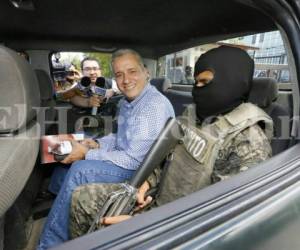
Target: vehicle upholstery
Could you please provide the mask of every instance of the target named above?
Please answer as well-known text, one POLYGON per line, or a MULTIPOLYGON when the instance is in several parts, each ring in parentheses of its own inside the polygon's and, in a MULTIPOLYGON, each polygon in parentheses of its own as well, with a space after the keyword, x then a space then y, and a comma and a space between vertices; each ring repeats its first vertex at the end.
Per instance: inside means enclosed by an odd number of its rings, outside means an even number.
POLYGON ((290 121, 291 115, 288 108, 276 102, 278 95, 278 89, 276 80, 272 78, 254 78, 251 91, 249 97, 249 101, 255 104, 264 109, 267 114, 269 114, 273 121, 274 125, 274 138, 271 143, 273 156, 277 154, 288 148, 289 144, 289 139, 290 135, 291 127, 290 121))
POLYGON ((39 139, 40 137, 38 125, 36 121, 36 111, 34 108, 40 106, 40 95, 38 82, 35 74, 26 60, 13 51, 0 45, 0 59, 1 63, 0 72, 0 87, 2 95, 0 99, 1 124, 0 131, 0 194, 1 198, 0 203, 0 218, 5 213, 15 200, 23 188, 34 167, 38 153, 39 147, 39 139))
POLYGON ((40 90, 41 104, 41 112, 39 112, 38 121, 41 126, 41 128, 45 129, 45 131, 41 131, 41 134, 54 134, 57 130, 54 129, 56 118, 56 113, 55 109, 56 103, 54 99, 54 95, 53 83, 49 75, 45 70, 37 69, 35 71, 38 81, 40 90), (51 127, 52 129, 53 130, 49 131, 51 127))
POLYGON ((176 117, 177 116, 181 115, 187 106, 193 102, 191 92, 180 91, 178 90, 173 90, 171 81, 167 78, 155 78, 151 80, 151 84, 155 86, 158 90, 168 98, 173 106, 175 113, 176 117))
POLYGON ((32 9, 17 9, 8 1, 0 1, 0 8, 1 12, 0 19, 0 31, 1 37, 8 46, 18 50, 27 49, 80 50, 101 50, 110 52, 119 47, 130 47, 136 49, 144 56, 150 58, 157 58, 172 52, 212 41, 223 39, 237 34, 258 33, 276 29, 274 22, 267 16, 262 14, 253 8, 242 4, 234 0, 227 1, 211 0, 205 0, 188 2, 180 0, 166 1, 155 0, 147 1, 107 1, 91 1, 87 4, 79 0, 68 1, 54 0, 50 1, 36 0, 27 0, 25 1, 16 1, 28 5, 32 3, 32 9), (249 20, 256 20, 250 23, 249 20))

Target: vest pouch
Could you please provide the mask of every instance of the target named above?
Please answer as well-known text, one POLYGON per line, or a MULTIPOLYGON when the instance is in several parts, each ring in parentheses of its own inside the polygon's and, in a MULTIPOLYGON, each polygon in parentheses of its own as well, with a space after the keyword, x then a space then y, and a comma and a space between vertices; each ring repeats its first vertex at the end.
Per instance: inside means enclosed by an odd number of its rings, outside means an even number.
POLYGON ((177 145, 174 151, 173 155, 173 159, 169 165, 162 177, 157 198, 155 203, 159 206, 194 192, 211 184, 211 176, 213 169, 213 167, 216 157, 207 157, 208 154, 212 154, 215 155, 218 151, 219 147, 218 143, 214 143, 212 150, 207 150, 203 156, 205 160, 201 163, 191 156, 191 155, 186 149, 183 143, 177 145))

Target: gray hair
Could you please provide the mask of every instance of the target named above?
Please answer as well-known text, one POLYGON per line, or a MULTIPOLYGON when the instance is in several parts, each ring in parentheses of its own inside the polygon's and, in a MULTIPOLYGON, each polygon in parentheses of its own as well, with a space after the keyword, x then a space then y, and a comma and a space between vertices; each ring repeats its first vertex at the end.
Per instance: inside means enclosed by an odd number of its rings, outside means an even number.
POLYGON ((116 51, 112 54, 112 57, 111 64, 113 64, 114 60, 119 57, 130 54, 131 55, 135 56, 138 62, 143 69, 144 69, 144 63, 142 58, 139 53, 134 50, 130 49, 120 49, 116 51))

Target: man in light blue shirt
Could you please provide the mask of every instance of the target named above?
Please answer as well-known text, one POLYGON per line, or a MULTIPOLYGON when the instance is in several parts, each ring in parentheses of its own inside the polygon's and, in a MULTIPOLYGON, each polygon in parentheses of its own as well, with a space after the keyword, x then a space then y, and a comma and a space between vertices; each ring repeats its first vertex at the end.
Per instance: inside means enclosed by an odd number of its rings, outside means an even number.
POLYGON ((146 69, 139 54, 133 50, 123 49, 114 53, 112 57, 112 65, 118 87, 125 97, 121 102, 120 111, 118 118, 118 132, 99 139, 96 142, 92 140, 86 140, 82 143, 73 142, 73 152, 62 162, 68 164, 73 163, 68 172, 52 208, 50 212, 41 237, 38 249, 46 249, 68 240, 69 210, 72 192, 77 186, 89 183, 106 183, 123 182, 129 179, 140 165, 148 151, 162 129, 168 118, 174 117, 174 111, 169 101, 154 87, 150 85, 148 81, 149 75, 146 69))

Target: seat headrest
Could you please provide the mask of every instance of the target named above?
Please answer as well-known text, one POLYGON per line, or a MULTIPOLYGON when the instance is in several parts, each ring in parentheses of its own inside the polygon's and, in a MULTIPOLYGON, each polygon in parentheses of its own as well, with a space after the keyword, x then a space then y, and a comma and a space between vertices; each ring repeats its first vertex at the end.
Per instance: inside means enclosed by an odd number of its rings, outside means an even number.
POLYGON ((154 78, 150 80, 150 83, 154 86, 162 93, 163 93, 168 89, 172 87, 171 81, 167 78, 154 78))
POLYGON ((33 120, 37 112, 32 107, 40 107, 40 92, 37 79, 35 74, 28 62, 22 57, 12 50, 0 45, 0 90, 1 94, 0 103, 0 132, 4 133, 16 131, 27 124, 29 121, 33 120))
POLYGON ((253 79, 252 88, 251 88, 248 101, 257 105, 262 108, 264 108, 268 107, 271 103, 277 99, 278 95, 278 91, 277 82, 275 79, 266 77, 262 77, 260 78, 255 78, 253 79))
POLYGON ((40 96, 42 101, 47 101, 53 99, 54 93, 53 85, 52 81, 50 77, 46 71, 41 69, 36 69, 35 72, 36 73, 40 89, 40 96))

